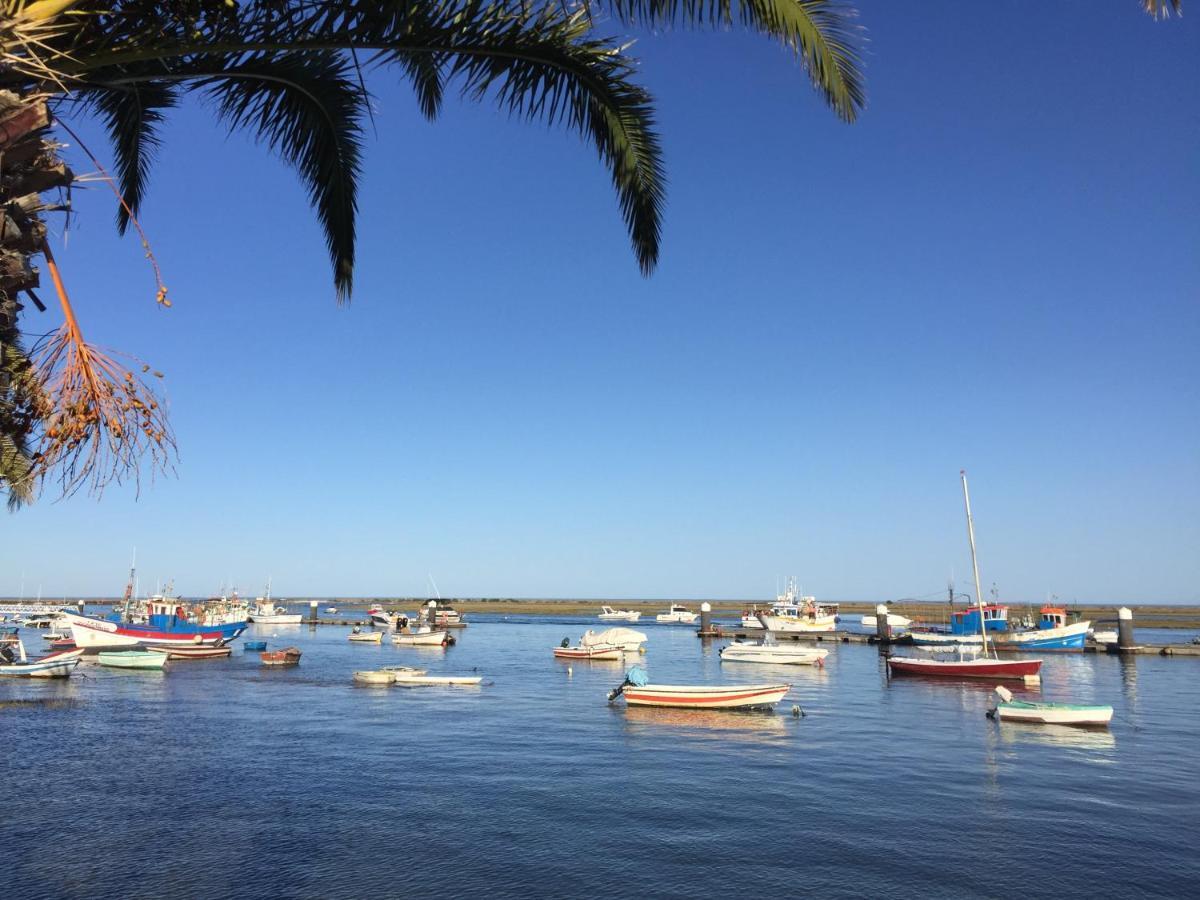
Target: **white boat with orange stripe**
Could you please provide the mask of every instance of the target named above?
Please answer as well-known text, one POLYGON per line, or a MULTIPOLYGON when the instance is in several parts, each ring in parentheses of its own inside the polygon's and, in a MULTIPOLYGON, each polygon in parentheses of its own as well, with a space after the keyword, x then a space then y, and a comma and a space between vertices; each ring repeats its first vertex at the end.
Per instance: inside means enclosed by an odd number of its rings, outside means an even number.
POLYGON ((644 706, 698 709, 743 709, 771 707, 781 701, 791 688, 790 684, 687 685, 650 684, 644 668, 634 666, 628 672, 624 683, 609 694, 608 698, 610 702, 623 695, 629 706, 644 706))

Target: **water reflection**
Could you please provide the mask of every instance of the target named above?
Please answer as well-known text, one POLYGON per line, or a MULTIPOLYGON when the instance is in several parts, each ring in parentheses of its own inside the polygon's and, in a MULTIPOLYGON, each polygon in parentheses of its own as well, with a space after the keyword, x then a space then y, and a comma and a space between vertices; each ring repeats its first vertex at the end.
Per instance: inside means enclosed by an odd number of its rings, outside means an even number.
POLYGON ((773 711, 698 710, 670 708, 636 707, 613 704, 613 710, 623 713, 628 731, 635 733, 643 731, 668 730, 682 733, 691 732, 698 736, 718 734, 725 738, 742 739, 752 741, 760 737, 782 735, 787 729, 790 717, 773 711))
POLYGON ((1126 698, 1129 711, 1134 714, 1137 710, 1138 691, 1137 686, 1138 676, 1136 654, 1120 654, 1118 658, 1121 666, 1121 676, 1123 692, 1126 698))
POLYGON ((1116 745, 1115 736, 1106 728, 1088 728, 1062 725, 1009 722, 1001 722, 997 725, 1000 742, 1007 745, 1038 744, 1092 751, 1113 749, 1116 745))

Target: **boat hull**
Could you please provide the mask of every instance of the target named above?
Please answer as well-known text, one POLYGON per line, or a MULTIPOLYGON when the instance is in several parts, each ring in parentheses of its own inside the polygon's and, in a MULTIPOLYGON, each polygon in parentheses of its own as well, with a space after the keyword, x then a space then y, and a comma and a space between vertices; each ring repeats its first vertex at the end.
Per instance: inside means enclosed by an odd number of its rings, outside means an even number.
POLYGON ((596 644, 592 646, 584 647, 554 647, 553 654, 556 658, 576 660, 592 660, 609 661, 622 659, 624 651, 618 646, 596 644))
POLYGON ((102 652, 97 655, 97 662, 104 667, 147 670, 160 670, 164 668, 168 660, 167 654, 150 651, 120 651, 116 652, 102 652))
POLYGON ((996 708, 997 714, 1002 721, 1093 727, 1107 726, 1113 717, 1114 709, 1110 706, 1086 706, 1067 704, 1019 702, 1001 703, 996 708))
POLYGON ((232 655, 232 647, 226 646, 216 646, 212 647, 149 647, 149 651, 165 655, 169 659, 189 659, 193 660, 206 659, 226 658, 232 655))
POLYGON ((763 616, 762 621, 768 631, 780 633, 794 632, 801 633, 822 633, 835 631, 837 626, 837 620, 835 616, 821 616, 810 620, 779 616, 763 616))
POLYGON ((197 629, 191 626, 184 630, 168 631, 156 626, 117 623, 107 620, 64 613, 69 622, 73 638, 78 648, 94 651, 132 649, 142 646, 211 646, 231 640, 240 635, 244 629, 244 623, 234 625, 197 629))
POLYGON ((982 646, 982 636, 978 634, 973 635, 961 634, 954 634, 939 632, 914 632, 910 631, 909 636, 913 644, 921 646, 982 646))
POLYGON ((444 646, 447 642, 447 631, 434 631, 414 634, 404 633, 397 633, 393 635, 392 642, 397 645, 418 646, 444 646))
POLYGON ((454 686, 471 686, 480 684, 483 676, 436 676, 403 674, 397 673, 394 683, 399 686, 431 686, 435 685, 454 686))
POLYGON ((889 657, 888 662, 889 670, 894 674, 922 675, 954 678, 1019 679, 1039 676, 1042 660, 1007 660, 985 659, 959 660, 930 660, 906 657, 889 657))
POLYGON ((351 633, 348 638, 351 642, 374 643, 381 643, 383 635, 382 632, 374 631, 376 632, 369 632, 351 633))
POLYGON ((361 684, 378 685, 390 685, 395 682, 396 676, 394 672, 378 670, 370 670, 366 671, 356 671, 353 676, 353 680, 357 683, 361 684))
POLYGON ((775 706, 791 688, 791 684, 758 684, 752 685, 692 686, 676 685, 662 685, 626 686, 622 692, 628 706, 666 707, 695 709, 743 709, 775 706))
POLYGON ((303 614, 280 614, 258 615, 252 614, 248 616, 248 621, 254 624, 263 625, 290 625, 301 624, 303 621, 303 614))
POLYGON ((51 653, 38 659, 21 663, 0 665, 0 677, 65 678, 70 676, 83 654, 83 650, 75 649, 51 653))
POLYGON ((998 650, 1022 651, 1071 650, 1083 650, 1090 625, 1090 621, 1082 621, 1069 625, 1018 632, 1006 632, 991 639, 998 650))
POLYGON ((285 648, 281 650, 261 652, 260 658, 263 665, 268 666, 293 666, 298 665, 302 654, 300 650, 296 648, 285 648))
POLYGON ((783 665, 815 665, 822 666, 829 652, 827 649, 816 649, 780 646, 776 647, 734 643, 727 646, 721 651, 721 661, 783 665))

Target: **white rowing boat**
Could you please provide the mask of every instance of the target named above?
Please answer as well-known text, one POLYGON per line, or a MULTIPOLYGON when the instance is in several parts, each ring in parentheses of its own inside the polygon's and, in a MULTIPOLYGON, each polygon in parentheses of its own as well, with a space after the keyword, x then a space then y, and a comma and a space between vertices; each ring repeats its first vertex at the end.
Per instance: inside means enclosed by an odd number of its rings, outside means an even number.
POLYGON ((787 645, 769 642, 751 642, 735 641, 720 650, 721 662, 735 662, 792 665, 813 665, 822 666, 829 653, 828 649, 807 647, 796 644, 787 645))
POLYGON ((668 707, 695 709, 746 709, 775 706, 791 688, 790 684, 689 685, 650 684, 645 669, 635 666, 628 671, 625 682, 607 695, 610 702, 623 695, 629 706, 668 707))
POLYGON ((1049 702, 1034 702, 1015 700, 1011 692, 1002 686, 996 686, 995 691, 1002 701, 989 714, 993 714, 1001 720, 1032 723, 1092 727, 1109 725, 1114 713, 1113 707, 1109 705, 1084 705, 1049 702))
POLYGON ((590 660, 609 661, 622 659, 624 650, 620 647, 607 644, 598 644, 590 646, 561 646, 553 648, 553 655, 557 658, 577 660, 590 660))
POLYGON ((353 679, 356 683, 376 685, 388 685, 393 684, 396 680, 396 675, 394 672, 383 670, 354 671, 353 679))
POLYGON ((349 634, 348 639, 353 642, 376 643, 381 643, 383 635, 382 631, 354 631, 349 634))
POLYGON ((448 642, 448 632, 443 630, 430 630, 425 627, 419 630, 407 632, 397 632, 392 637, 392 642, 396 645, 419 646, 445 646, 448 642))

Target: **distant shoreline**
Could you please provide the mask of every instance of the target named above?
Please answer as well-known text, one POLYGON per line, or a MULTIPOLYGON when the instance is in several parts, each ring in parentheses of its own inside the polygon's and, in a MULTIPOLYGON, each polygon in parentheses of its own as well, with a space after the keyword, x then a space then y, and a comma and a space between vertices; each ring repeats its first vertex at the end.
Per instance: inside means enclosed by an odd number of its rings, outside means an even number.
MULTIPOLYGON (((770 600, 642 600, 518 599, 442 598, 439 605, 451 605, 461 613, 491 613, 505 615, 553 616, 558 615, 584 616, 598 614, 602 605, 639 611, 647 618, 666 610, 671 603, 682 603, 698 613, 701 602, 710 602, 715 617, 724 618, 737 615, 752 606, 768 607, 770 600)), ((1135 625, 1139 627, 1200 629, 1200 606, 1160 604, 1124 604, 1133 610, 1135 625)), ((343 610, 365 609, 376 602, 388 609, 414 609, 433 598, 379 597, 365 598, 293 597, 279 600, 293 609, 316 600, 321 612, 328 605, 343 610)), ((916 619, 938 622, 947 620, 947 603, 897 601, 889 604, 891 611, 916 619)), ((1063 604, 1070 611, 1090 620, 1115 624, 1118 609, 1122 604, 1063 604)), ((83 601, 92 604, 109 604, 119 602, 119 598, 68 598, 42 602, 50 609, 83 601)), ((874 614, 877 603, 869 602, 840 602, 840 611, 847 615, 874 614)), ((1015 614, 1036 614, 1041 604, 1010 603, 1007 604, 1015 614)), ((34 601, 0 597, 0 605, 22 603, 34 606, 34 601)))

